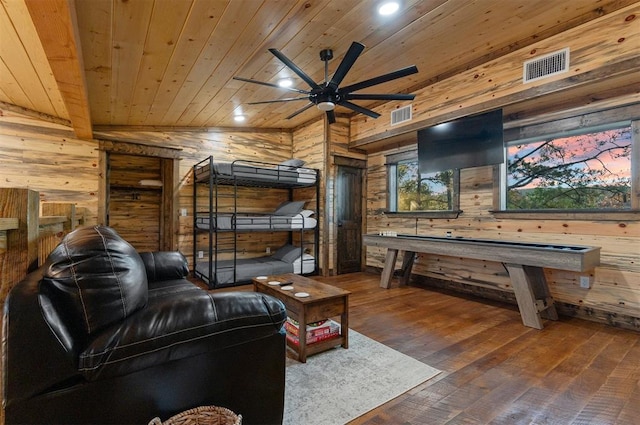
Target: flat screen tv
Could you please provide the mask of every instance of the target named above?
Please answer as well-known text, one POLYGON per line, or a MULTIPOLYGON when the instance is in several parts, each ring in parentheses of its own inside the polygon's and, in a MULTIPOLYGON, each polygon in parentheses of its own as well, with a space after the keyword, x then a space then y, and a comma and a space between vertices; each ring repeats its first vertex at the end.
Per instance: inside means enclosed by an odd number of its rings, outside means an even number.
POLYGON ((419 130, 417 135, 418 143, 418 154, 419 170, 421 174, 445 171, 452 169, 459 169, 498 164, 504 162, 503 136, 503 123, 502 110, 498 109, 487 113, 465 117, 452 121, 443 123, 427 128, 419 130))

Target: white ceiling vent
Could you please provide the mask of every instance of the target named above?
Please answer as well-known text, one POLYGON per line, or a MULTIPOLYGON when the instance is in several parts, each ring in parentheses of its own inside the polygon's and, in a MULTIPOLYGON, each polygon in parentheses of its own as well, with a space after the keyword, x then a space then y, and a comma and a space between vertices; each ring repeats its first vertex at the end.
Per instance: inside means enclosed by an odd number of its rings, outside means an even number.
POLYGON ((408 121, 412 120, 412 104, 404 107, 396 109, 391 112, 391 125, 396 125, 408 121))
POLYGON ((524 62, 523 73, 523 83, 527 83, 554 75, 569 71, 569 48, 565 48, 565 49, 544 55, 534 59, 524 62))

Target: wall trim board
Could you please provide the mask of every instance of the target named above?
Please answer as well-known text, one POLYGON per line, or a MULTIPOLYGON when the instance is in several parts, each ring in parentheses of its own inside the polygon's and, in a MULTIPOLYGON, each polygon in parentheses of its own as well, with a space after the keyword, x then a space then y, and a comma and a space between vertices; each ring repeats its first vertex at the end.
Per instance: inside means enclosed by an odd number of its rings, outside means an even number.
POLYGON ((625 117, 624 121, 640 119, 640 101, 628 104, 627 105, 582 113, 575 111, 569 116, 551 118, 547 116, 542 116, 537 120, 531 120, 526 124, 519 125, 515 122, 505 123, 504 138, 504 142, 507 143, 525 139, 553 134, 568 130, 572 131, 581 128, 588 128, 600 125, 615 123, 621 121, 621 117, 625 117))
POLYGON ((0 111, 4 110, 16 113, 32 118, 64 126, 69 127, 71 132, 74 132, 71 129, 71 121, 67 119, 54 116, 41 112, 36 111, 25 107, 12 104, 2 101, 0 101, 0 111))
POLYGON ((240 133, 278 133, 282 132, 289 133, 293 133, 292 129, 284 128, 270 128, 248 127, 212 127, 166 126, 147 126, 125 125, 95 125, 93 128, 96 135, 99 133, 103 135, 110 132, 143 132, 166 133, 180 132, 181 133, 225 133, 229 132, 240 133))
POLYGON ((179 159, 181 154, 182 149, 170 147, 161 147, 145 144, 138 141, 134 142, 112 139, 114 140, 105 140, 99 139, 100 150, 109 152, 133 155, 149 156, 172 159, 179 159))

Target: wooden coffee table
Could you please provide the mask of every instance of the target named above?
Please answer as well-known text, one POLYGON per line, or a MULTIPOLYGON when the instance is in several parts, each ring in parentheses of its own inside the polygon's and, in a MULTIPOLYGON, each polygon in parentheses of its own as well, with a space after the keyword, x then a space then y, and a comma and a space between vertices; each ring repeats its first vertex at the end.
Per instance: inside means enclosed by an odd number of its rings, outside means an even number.
POLYGON ((282 275, 266 276, 266 279, 252 279, 255 291, 271 295, 283 302, 289 316, 300 324, 299 346, 288 340, 287 344, 297 355, 299 361, 305 364, 307 356, 341 345, 344 349, 348 348, 348 297, 351 292, 295 274, 284 274, 282 275), (340 315, 340 334, 333 338, 306 345, 306 325, 315 322, 340 315), (293 290, 281 290, 282 286, 268 284, 275 281, 282 282, 291 282, 293 290), (308 297, 299 297, 294 294, 308 293, 308 297))

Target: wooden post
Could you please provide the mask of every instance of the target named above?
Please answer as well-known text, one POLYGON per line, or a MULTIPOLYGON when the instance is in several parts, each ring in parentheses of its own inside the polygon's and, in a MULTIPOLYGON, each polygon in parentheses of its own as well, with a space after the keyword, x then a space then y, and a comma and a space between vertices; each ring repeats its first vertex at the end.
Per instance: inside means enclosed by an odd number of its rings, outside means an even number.
POLYGON ((77 225, 77 216, 75 204, 69 203, 42 203, 40 221, 38 240, 39 246, 39 265, 43 265, 48 256, 61 241, 64 236, 74 230, 77 225))
POLYGON ((42 216, 64 216, 69 219, 63 224, 63 230, 64 234, 71 232, 77 224, 76 213, 76 208, 74 204, 66 203, 42 203, 42 216))
POLYGON ((6 252, 0 258, 0 301, 4 302, 10 289, 30 272, 36 269, 38 264, 38 238, 39 216, 39 193, 28 189, 0 188, 0 218, 18 218, 18 229, 6 230, 6 252))

